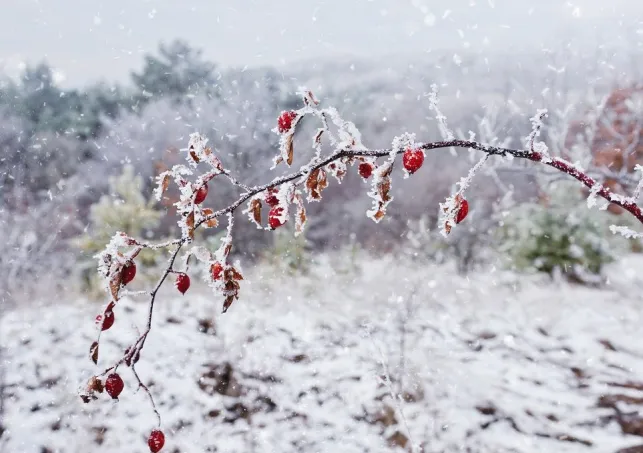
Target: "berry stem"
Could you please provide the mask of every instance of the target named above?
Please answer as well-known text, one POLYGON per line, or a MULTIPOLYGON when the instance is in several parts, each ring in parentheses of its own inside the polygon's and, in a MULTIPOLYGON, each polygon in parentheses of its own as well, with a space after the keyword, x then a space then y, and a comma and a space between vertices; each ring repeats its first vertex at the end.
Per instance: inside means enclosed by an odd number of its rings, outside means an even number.
POLYGON ((134 375, 138 382, 138 386, 143 389, 146 393, 151 403, 153 410, 156 415, 157 419, 157 426, 160 430, 161 422, 161 417, 154 400, 153 396, 150 391, 148 387, 143 383, 138 374, 135 368, 135 364, 132 364, 131 368, 134 375))

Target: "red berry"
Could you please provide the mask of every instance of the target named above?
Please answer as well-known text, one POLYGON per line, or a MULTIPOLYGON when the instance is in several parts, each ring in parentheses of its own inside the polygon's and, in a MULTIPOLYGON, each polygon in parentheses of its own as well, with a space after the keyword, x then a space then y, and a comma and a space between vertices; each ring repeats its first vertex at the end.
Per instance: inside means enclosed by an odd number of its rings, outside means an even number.
POLYGON ((281 113, 278 119, 278 129, 280 133, 284 133, 290 130, 292 126, 292 121, 297 117, 297 113, 293 111, 285 111, 281 113))
POLYGON ((189 289, 190 285, 190 279, 188 275, 184 273, 178 273, 176 278, 175 285, 179 292, 183 294, 189 289))
POLYGON ((283 211, 283 207, 273 207, 269 213, 269 224, 271 229, 275 229, 283 225, 286 220, 281 218, 283 211))
POLYGON ((148 445, 152 453, 157 453, 163 448, 165 441, 165 437, 163 432, 159 430, 153 430, 150 435, 148 439, 148 445))
POLYGON ((424 152, 420 149, 415 149, 407 148, 403 155, 403 165, 406 170, 411 174, 415 173, 422 165, 424 160, 424 152))
POLYGON ((368 179, 372 174, 373 168, 374 168, 373 164, 372 164, 368 162, 361 162, 358 168, 358 171, 361 177, 365 179, 368 179))
POLYGON ((279 204, 279 201, 277 197, 278 190, 275 188, 271 188, 266 192, 265 193, 265 198, 264 196, 265 201, 269 206, 273 207, 279 204))
POLYGON ((220 262, 215 262, 215 263, 211 265, 211 275, 213 280, 219 280, 221 277, 223 271, 223 267, 220 262))
POLYGON ((469 207, 468 202, 466 199, 462 199, 458 211, 456 215, 456 224, 458 224, 462 222, 466 217, 468 213, 469 207))
POLYGON ((206 182, 204 185, 199 188, 196 192, 194 202, 196 204, 200 204, 204 201, 207 196, 208 192, 208 187, 206 182))
POLYGON ((103 313, 105 314, 96 316, 96 324, 100 325, 102 331, 106 331, 113 326, 115 319, 113 311, 110 309, 107 310, 103 313))
POLYGON ((127 285, 129 283, 135 278, 136 272, 136 264, 132 261, 128 261, 124 266, 122 270, 122 282, 123 286, 127 285))
POLYGON ((107 378, 105 382, 105 388, 108 394, 114 399, 118 399, 118 397, 123 390, 124 386, 124 382, 118 374, 112 372, 107 378))

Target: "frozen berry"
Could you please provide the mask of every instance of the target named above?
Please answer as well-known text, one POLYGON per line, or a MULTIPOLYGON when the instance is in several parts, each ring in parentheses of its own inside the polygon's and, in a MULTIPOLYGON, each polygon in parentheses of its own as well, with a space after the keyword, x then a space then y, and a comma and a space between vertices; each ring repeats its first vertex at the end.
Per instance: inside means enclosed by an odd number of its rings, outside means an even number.
POLYGON ((374 168, 373 164, 372 164, 368 162, 363 162, 359 164, 358 171, 361 177, 365 179, 368 179, 372 174, 373 168, 374 168))
POLYGON ((124 386, 124 382, 118 374, 112 372, 107 378, 105 382, 105 389, 110 396, 114 399, 118 399, 118 397, 123 390, 124 386))
POLYGON ((215 263, 211 265, 211 275, 213 280, 219 280, 221 277, 223 271, 223 267, 220 262, 215 262, 215 263))
POLYGON ((148 441, 148 445, 152 453, 157 453, 163 448, 165 441, 165 437, 163 432, 159 430, 153 430, 150 434, 148 441))
POLYGON ((269 213, 269 224, 271 229, 275 229, 283 225, 286 220, 282 218, 283 212, 283 207, 273 207, 269 213))
POLYGON ((179 292, 183 294, 189 289, 190 285, 190 279, 188 275, 184 273, 178 273, 176 278, 175 285, 179 292))
POLYGON ((265 194, 265 201, 269 206, 273 207, 279 204, 279 201, 277 197, 278 190, 275 188, 270 188, 265 194))
POLYGON ((280 133, 285 133, 291 129, 293 120, 297 117, 297 113, 293 111, 285 111, 281 113, 278 119, 278 129, 280 133))
POLYGON ((208 186, 206 182, 205 184, 200 187, 196 192, 194 202, 196 204, 200 204, 206 199, 208 192, 208 186))
POLYGON ((462 222, 466 217, 468 213, 469 207, 468 202, 466 199, 462 199, 457 213, 456 216, 456 224, 458 224, 462 222))
POLYGON ((102 331, 106 331, 113 326, 115 319, 113 311, 110 309, 105 311, 103 315, 98 315, 96 318, 96 324, 100 326, 102 331))
POLYGON ((122 271, 122 283, 123 285, 127 285, 129 283, 135 278, 137 269, 136 270, 136 265, 133 261, 129 261, 131 262, 126 263, 123 268, 122 271))
POLYGON ((403 165, 406 170, 411 174, 415 173, 422 165, 424 160, 424 152, 420 149, 415 149, 407 148, 403 155, 403 165))

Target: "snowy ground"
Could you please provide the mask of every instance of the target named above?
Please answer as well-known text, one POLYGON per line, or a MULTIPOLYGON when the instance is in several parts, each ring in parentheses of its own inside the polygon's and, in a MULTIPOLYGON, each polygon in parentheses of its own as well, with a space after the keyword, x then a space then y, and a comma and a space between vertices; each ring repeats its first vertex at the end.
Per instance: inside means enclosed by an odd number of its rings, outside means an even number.
MULTIPOLYGON (((637 414, 643 403, 643 364, 641 291, 643 258, 632 256, 609 269, 611 285, 599 290, 552 283, 540 277, 521 277, 499 271, 475 274, 466 279, 455 275, 446 267, 404 265, 391 259, 363 260, 358 272, 335 273, 338 266, 329 260, 306 277, 274 277, 266 267, 247 272, 240 299, 226 315, 218 315, 221 301, 194 287, 185 297, 177 297, 170 284, 161 291, 152 335, 148 340, 138 371, 156 396, 168 440, 164 452, 299 452, 342 453, 394 451, 398 446, 416 444, 415 452, 611 452, 642 443, 643 421, 637 414), (404 393, 404 401, 393 401, 390 392, 404 393)), ((123 368, 126 388, 117 404, 106 397, 85 406, 76 391, 94 370, 87 353, 95 332, 92 319, 100 308, 86 302, 56 301, 43 308, 27 308, 9 313, 0 322, 2 341, 8 350, 6 430, 0 439, 0 452, 14 453, 146 452, 145 437, 155 422, 144 392, 133 393, 134 378, 123 368)), ((146 303, 124 300, 116 312, 116 324, 103 339, 99 369, 104 369, 135 335, 134 325, 144 325, 146 303)))

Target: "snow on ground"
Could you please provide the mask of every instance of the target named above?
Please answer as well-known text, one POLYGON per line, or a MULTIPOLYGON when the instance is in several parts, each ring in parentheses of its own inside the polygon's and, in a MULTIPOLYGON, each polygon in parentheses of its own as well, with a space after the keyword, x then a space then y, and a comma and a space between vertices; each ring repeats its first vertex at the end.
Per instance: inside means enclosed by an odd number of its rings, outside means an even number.
MULTIPOLYGON (((137 369, 157 399, 167 437, 166 452, 340 452, 344 453, 392 451, 415 444, 417 452, 610 452, 643 442, 636 434, 643 435, 643 422, 636 417, 643 400, 643 359, 641 311, 641 257, 630 257, 609 268, 611 283, 604 289, 591 289, 498 271, 480 272, 465 278, 453 274, 451 267, 401 263, 392 258, 361 260, 357 271, 342 271, 330 257, 304 277, 278 276, 265 267, 249 271, 239 299, 225 316, 218 314, 222 302, 195 286, 181 298, 168 283, 159 295, 153 330, 137 369), (390 393, 405 395, 394 400, 390 393)), ((154 417, 144 392, 134 392, 135 381, 126 368, 121 370, 127 386, 118 403, 107 398, 83 405, 76 391, 95 371, 87 352, 95 334, 93 319, 100 307, 87 302, 58 300, 41 307, 28 307, 8 313, 0 323, 7 370, 7 411, 0 451, 9 453, 146 452, 145 438, 154 425, 154 417)), ((145 323, 147 303, 123 299, 116 312, 116 325, 103 337, 98 370, 106 369, 145 323)))

